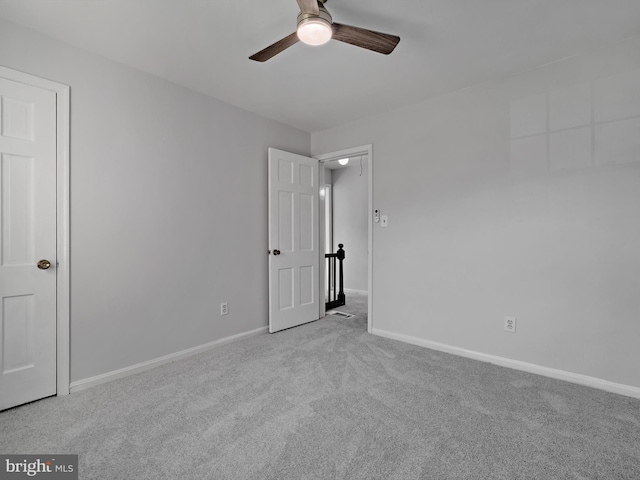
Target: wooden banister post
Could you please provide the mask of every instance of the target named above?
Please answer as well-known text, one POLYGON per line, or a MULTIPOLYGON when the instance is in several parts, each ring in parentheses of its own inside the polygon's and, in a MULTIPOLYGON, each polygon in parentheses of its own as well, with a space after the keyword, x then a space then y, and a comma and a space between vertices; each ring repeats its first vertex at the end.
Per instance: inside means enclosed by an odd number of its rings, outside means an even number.
POLYGON ((327 283, 326 287, 328 297, 325 305, 327 310, 329 310, 346 304, 346 298, 344 293, 343 280, 343 261, 345 257, 345 252, 343 249, 344 244, 339 244, 337 253, 324 254, 328 262, 327 283), (339 275, 337 279, 339 283, 336 282, 336 275, 339 275), (336 266, 336 259, 340 263, 336 266))
POLYGON ((337 253, 337 258, 339 262, 339 287, 338 298, 337 298, 341 305, 346 305, 346 297, 344 292, 343 279, 343 261, 345 258, 345 252, 343 249, 344 245, 340 243, 338 246, 339 247, 337 253))

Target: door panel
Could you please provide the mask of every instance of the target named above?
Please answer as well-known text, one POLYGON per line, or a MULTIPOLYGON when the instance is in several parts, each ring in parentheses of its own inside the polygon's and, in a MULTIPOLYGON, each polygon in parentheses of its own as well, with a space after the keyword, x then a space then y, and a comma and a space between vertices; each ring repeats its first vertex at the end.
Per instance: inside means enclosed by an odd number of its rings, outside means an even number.
POLYGON ((2 202, 1 240, 2 244, 2 266, 33 264, 33 225, 31 212, 33 208, 33 158, 6 154, 1 154, 2 202))
POLYGON ((52 395, 56 393, 56 94, 50 91, 0 78, 0 295, 1 301, 0 322, 0 410, 52 395), (51 261, 51 267, 46 270, 37 269, 36 264, 41 258, 51 261))
POLYGON ((34 367, 34 352, 33 343, 34 333, 33 310, 33 295, 19 295, 17 296, 7 296, 2 299, 3 334, 2 338, 3 342, 2 374, 7 374, 34 367))
POLYGON ((312 194, 300 194, 299 198, 300 200, 300 251, 307 252, 314 251, 316 242, 314 237, 317 233, 315 226, 317 220, 314 208, 317 210, 317 202, 312 194))
POLYGON ((279 246, 279 250, 287 252, 292 252, 294 243, 294 195, 292 192, 284 191, 278 191, 278 238, 277 245, 279 246))
POLYGON ((313 289, 314 289, 316 285, 314 279, 316 274, 315 269, 311 266, 304 266, 300 268, 300 302, 301 306, 305 306, 313 303, 315 297, 313 289))
POLYGON ((318 164, 317 160, 274 149, 269 149, 269 241, 270 245, 269 274, 270 303, 269 310, 269 328, 271 333, 319 319, 318 278, 319 259, 318 242, 318 164), (279 251, 279 255, 274 255, 274 251, 279 251))

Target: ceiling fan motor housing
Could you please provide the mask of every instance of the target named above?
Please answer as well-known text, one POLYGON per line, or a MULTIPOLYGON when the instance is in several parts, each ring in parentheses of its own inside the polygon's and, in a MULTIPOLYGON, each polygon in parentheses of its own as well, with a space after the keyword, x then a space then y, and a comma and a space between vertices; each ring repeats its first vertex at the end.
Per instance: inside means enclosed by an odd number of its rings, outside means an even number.
POLYGON ((330 40, 333 35, 332 22, 332 17, 326 9, 323 4, 318 4, 318 14, 301 11, 298 16, 297 33, 298 38, 304 43, 311 45, 321 45, 330 40))
POLYGON ((315 15, 311 13, 306 13, 300 12, 297 18, 297 23, 298 27, 305 21, 311 19, 318 20, 318 19, 326 21, 330 26, 332 23, 332 17, 328 11, 322 3, 319 3, 319 15, 315 15))

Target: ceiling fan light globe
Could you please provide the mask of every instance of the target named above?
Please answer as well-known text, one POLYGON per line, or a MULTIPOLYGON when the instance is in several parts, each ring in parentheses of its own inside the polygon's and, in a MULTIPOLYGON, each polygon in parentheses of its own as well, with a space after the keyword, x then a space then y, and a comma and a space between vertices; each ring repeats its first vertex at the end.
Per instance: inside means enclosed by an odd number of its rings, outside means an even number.
POLYGON ((325 44, 332 38, 332 29, 330 24, 325 20, 321 18, 308 18, 303 20, 298 24, 297 33, 299 40, 306 44, 316 46, 325 44))

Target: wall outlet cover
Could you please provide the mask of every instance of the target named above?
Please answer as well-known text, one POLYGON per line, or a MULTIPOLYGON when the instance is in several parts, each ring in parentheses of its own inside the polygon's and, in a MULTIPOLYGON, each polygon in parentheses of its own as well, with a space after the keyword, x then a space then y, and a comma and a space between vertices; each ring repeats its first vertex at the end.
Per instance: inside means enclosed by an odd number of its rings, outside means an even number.
POLYGON ((511 333, 516 333, 516 317, 505 316, 504 319, 504 330, 511 333))

